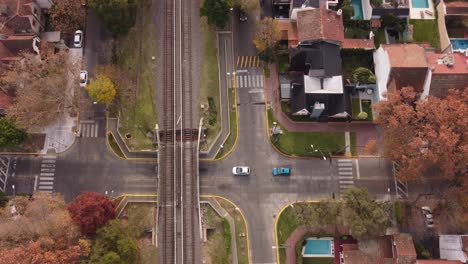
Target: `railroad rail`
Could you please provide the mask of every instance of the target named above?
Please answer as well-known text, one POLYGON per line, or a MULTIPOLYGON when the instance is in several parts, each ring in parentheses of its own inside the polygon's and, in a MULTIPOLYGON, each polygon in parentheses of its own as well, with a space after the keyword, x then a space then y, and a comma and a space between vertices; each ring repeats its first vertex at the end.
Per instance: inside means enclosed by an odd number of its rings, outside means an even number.
POLYGON ((159 133, 158 197, 157 230, 159 254, 159 263, 201 263, 200 248, 200 233, 198 185, 198 146, 196 142, 199 136, 198 124, 194 124, 192 85, 191 22, 191 1, 185 0, 164 0, 164 6, 165 10, 163 60, 164 65, 163 84, 163 102, 162 106, 159 133))

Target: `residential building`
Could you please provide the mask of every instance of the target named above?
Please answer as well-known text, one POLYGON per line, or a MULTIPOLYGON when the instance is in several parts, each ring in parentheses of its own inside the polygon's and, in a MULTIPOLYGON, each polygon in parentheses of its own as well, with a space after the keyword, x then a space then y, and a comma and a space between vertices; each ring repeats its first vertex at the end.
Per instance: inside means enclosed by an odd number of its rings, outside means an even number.
POLYGON ((439 241, 440 257, 441 259, 459 261, 463 263, 468 263, 468 235, 439 235, 439 241))
POLYGON ((468 57, 461 53, 434 53, 426 53, 427 60, 430 66, 431 72, 431 77, 429 95, 440 97, 446 97, 448 89, 455 89, 462 90, 468 87, 468 57))
MULTIPOLYGON (((39 5, 37 1, 31 0, 0 0, 0 34, 13 35, 17 34, 26 35, 37 35, 40 31, 44 29, 45 23, 45 18, 43 14, 43 9, 39 5)), ((41 5, 46 6, 44 2, 51 2, 49 1, 40 1, 41 5)))

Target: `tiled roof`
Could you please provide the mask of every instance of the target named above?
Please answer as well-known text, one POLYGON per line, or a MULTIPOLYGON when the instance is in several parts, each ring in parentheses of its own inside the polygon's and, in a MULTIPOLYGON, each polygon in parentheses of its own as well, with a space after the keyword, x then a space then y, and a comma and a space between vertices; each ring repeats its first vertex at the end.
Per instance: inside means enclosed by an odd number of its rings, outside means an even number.
POLYGON ((342 46, 343 49, 375 49, 374 41, 369 39, 344 39, 342 46))
POLYGON ((468 15, 468 2, 462 1, 458 1, 456 2, 445 2, 446 12, 447 15, 468 15))
POLYGON ((342 16, 338 15, 335 11, 325 9, 324 7, 319 9, 311 9, 301 10, 297 12, 297 19, 298 39, 301 43, 302 41, 321 40, 330 40, 342 42, 344 38, 344 29, 343 25, 342 16))
POLYGON ((399 90, 404 87, 410 86, 414 88, 415 91, 419 92, 423 92, 423 90, 428 70, 428 68, 413 68, 409 70, 402 68, 392 68, 390 80, 391 79, 395 80, 396 89, 399 90))
POLYGON ((416 264, 463 264, 463 263, 459 261, 441 260, 418 260, 417 259, 416 264))
POLYGON ((414 247, 413 239, 412 239, 411 235, 402 233, 398 234, 395 234, 393 237, 395 245, 396 251, 397 256, 414 256, 416 259, 416 251, 414 247))
POLYGON ((426 59, 425 52, 424 48, 417 44, 392 44, 388 45, 381 45, 386 52, 387 50, 390 61, 391 67, 408 68, 416 68, 427 67, 429 66, 426 59))
POLYGON ((2 26, 0 26, 0 32, 6 34, 10 34, 13 32, 18 32, 25 31, 31 28, 31 24, 29 20, 28 16, 32 14, 31 6, 32 0, 0 0, 0 4, 8 6, 10 13, 8 18, 3 18, 4 22, 2 26))
POLYGON ((395 264, 395 260, 392 258, 384 258, 376 256, 372 256, 368 255, 361 251, 357 250, 354 250, 350 251, 343 251, 343 255, 344 261, 347 264, 395 264))
POLYGON ((468 57, 461 53, 444 54, 438 53, 426 53, 427 60, 432 70, 432 74, 468 74, 468 57), (448 66, 443 63, 438 63, 439 60, 443 62, 444 60, 448 62, 449 61, 453 62, 452 66, 448 66))

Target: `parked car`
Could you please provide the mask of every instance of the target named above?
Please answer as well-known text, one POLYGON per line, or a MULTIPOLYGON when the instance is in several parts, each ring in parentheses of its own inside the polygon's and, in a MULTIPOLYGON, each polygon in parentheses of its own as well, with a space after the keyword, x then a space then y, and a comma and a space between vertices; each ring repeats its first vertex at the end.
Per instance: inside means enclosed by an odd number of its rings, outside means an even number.
POLYGON ((232 172, 234 175, 241 176, 248 176, 250 173, 250 168, 246 166, 235 166, 237 167, 233 167, 232 172))
POLYGON ((434 226, 433 215, 431 210, 430 207, 426 206, 421 207, 421 208, 424 218, 425 223, 427 228, 433 228, 434 226))
POLYGON ((74 47, 79 48, 83 47, 83 31, 79 30, 77 30, 76 32, 75 30, 74 39, 74 47))
POLYGON ((288 176, 292 173, 291 172, 290 168, 284 167, 281 167, 277 168, 273 168, 272 172, 273 174, 273 176, 281 176, 283 175, 288 176))
POLYGON ((242 10, 240 10, 239 15, 239 19, 242 23, 243 22, 247 21, 247 14, 242 10))
POLYGON ((86 87, 88 83, 88 72, 84 70, 81 70, 80 73, 80 87, 86 87))

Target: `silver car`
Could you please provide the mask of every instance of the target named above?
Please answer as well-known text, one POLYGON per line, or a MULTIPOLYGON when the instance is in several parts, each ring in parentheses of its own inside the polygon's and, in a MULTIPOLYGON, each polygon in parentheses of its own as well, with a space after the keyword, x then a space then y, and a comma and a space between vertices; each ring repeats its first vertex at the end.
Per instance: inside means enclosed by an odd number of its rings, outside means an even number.
POLYGON ((434 227, 434 223, 432 211, 429 206, 423 206, 421 208, 424 218, 425 223, 428 228, 432 228, 434 227))
POLYGON ((79 30, 75 31, 73 42, 75 48, 79 48, 83 47, 83 31, 79 30))
POLYGON ((243 176, 248 176, 250 173, 250 168, 246 166, 235 166, 237 167, 233 167, 232 172, 234 175, 243 176))

